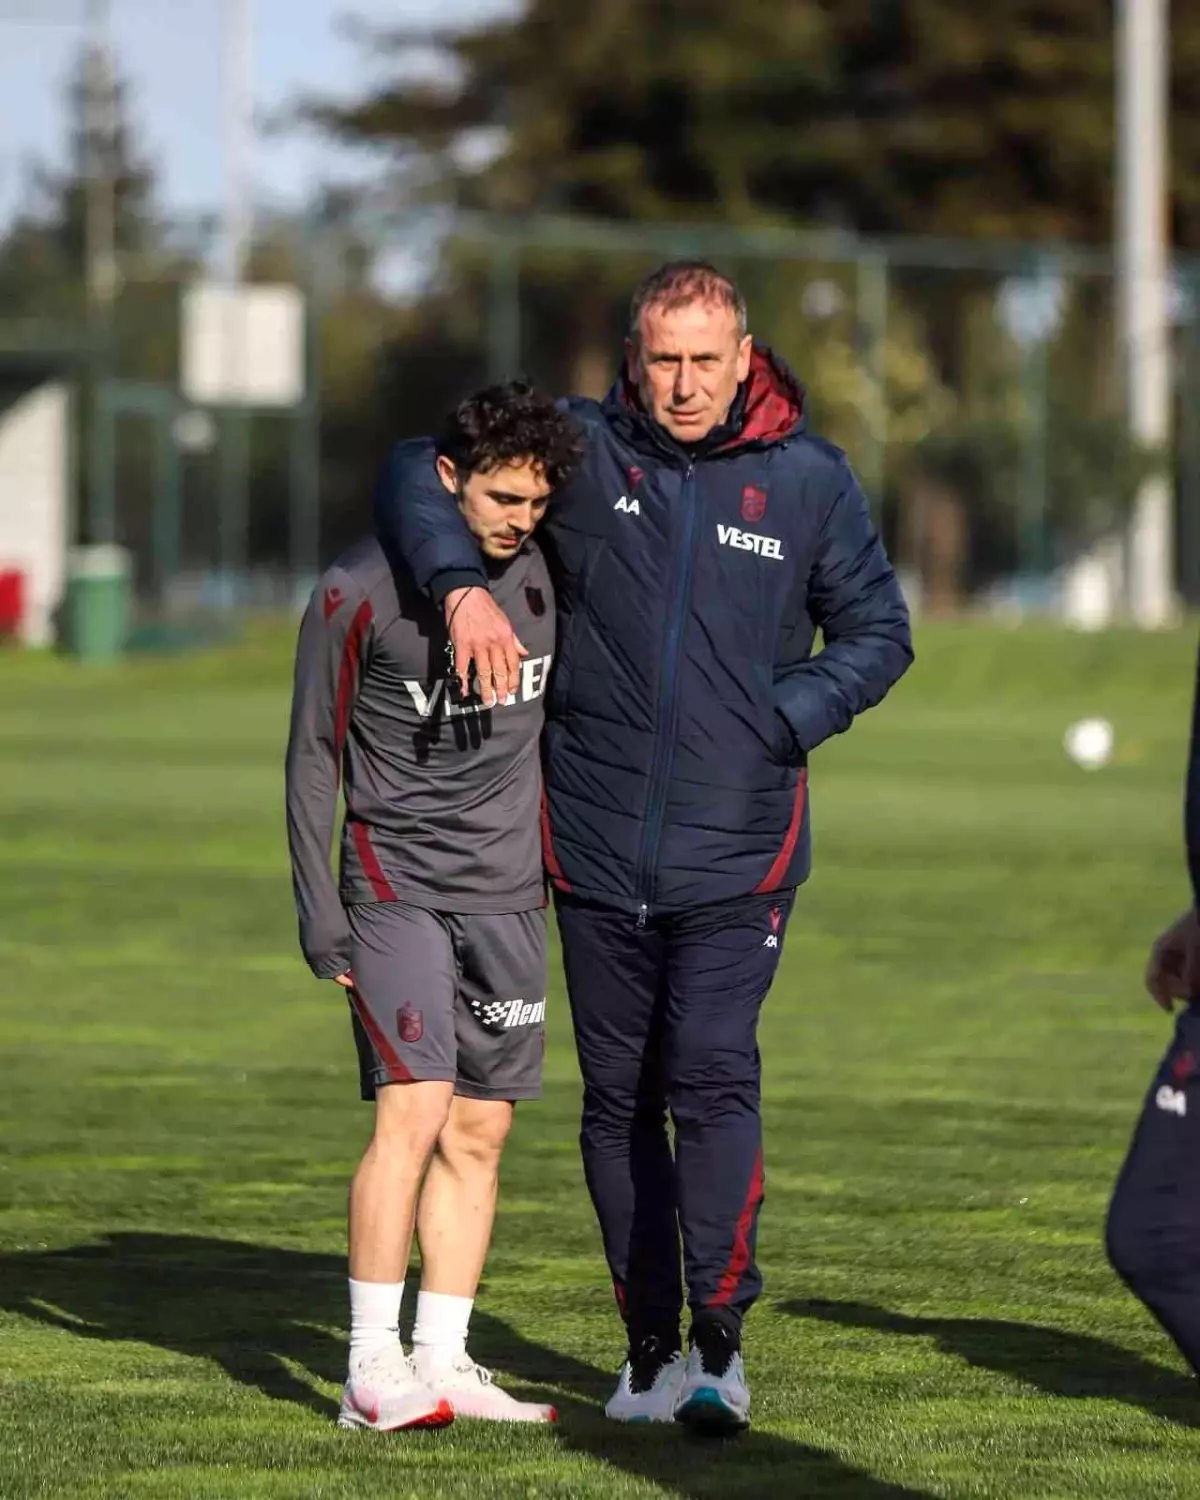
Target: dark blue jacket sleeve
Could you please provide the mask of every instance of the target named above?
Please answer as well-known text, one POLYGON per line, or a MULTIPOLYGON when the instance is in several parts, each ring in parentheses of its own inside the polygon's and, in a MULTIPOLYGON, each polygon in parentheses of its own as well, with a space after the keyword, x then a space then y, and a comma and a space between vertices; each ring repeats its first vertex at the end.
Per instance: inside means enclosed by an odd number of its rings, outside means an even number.
POLYGON ((1197 679, 1194 699, 1192 732, 1187 779, 1185 824, 1187 854, 1195 904, 1200 910, 1200 656, 1197 658, 1197 679))
POLYGON ((468 585, 487 586, 487 576, 480 551, 452 495, 444 488, 434 466, 437 449, 430 439, 415 439, 396 446, 379 475, 374 494, 374 523, 378 536, 388 550, 407 564, 418 585, 438 602, 453 588, 468 585))
POLYGON ((899 585, 870 517, 866 499, 847 464, 838 466, 838 491, 825 519, 808 588, 808 612, 823 634, 823 649, 814 658, 776 680, 776 705, 802 751, 810 752, 829 738, 848 729, 856 715, 879 703, 913 661, 909 615, 899 585))

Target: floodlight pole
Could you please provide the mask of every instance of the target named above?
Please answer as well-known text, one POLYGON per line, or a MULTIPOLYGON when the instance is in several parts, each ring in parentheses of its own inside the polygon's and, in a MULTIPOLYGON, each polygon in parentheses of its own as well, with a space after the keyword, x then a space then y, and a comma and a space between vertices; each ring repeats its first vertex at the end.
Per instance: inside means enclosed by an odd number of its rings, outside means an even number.
POLYGON ((239 284, 245 271, 252 231, 252 180, 254 129, 254 33, 251 0, 224 0, 224 92, 226 187, 222 264, 223 279, 232 286, 239 284))
MULTIPOLYGON (((254 134, 254 18, 251 0, 223 0, 224 38, 223 77, 226 191, 219 275, 229 293, 221 342, 226 371, 225 388, 233 393, 242 381, 246 359, 244 309, 239 295, 251 250, 254 134)), ((231 591, 226 605, 237 604, 238 584, 249 563, 249 411, 233 399, 221 414, 221 439, 219 448, 218 543, 219 564, 231 591)))
POLYGON ((88 37, 84 67, 84 128, 87 159, 83 164, 85 176, 85 239, 86 277, 89 310, 98 323, 108 319, 117 290, 115 189, 113 152, 116 127, 115 94, 116 83, 112 55, 109 0, 88 0, 86 16, 88 37))
POLYGON ((112 337, 114 305, 117 297, 115 144, 116 118, 116 80, 111 37, 109 0, 87 0, 83 87, 85 278, 89 332, 88 388, 90 404, 87 505, 90 538, 93 543, 110 544, 117 540, 116 469, 114 421, 108 402, 108 381, 112 371, 112 337))
POLYGON ((1152 628, 1167 624, 1175 613, 1174 581, 1173 495, 1165 463, 1171 428, 1172 358, 1169 318, 1169 252, 1167 162, 1168 73, 1169 37, 1168 0, 1118 0, 1116 43, 1117 119, 1117 241, 1119 337, 1124 369, 1125 399, 1131 438, 1161 455, 1165 466, 1143 483, 1137 495, 1129 533, 1129 604, 1135 623, 1152 628))

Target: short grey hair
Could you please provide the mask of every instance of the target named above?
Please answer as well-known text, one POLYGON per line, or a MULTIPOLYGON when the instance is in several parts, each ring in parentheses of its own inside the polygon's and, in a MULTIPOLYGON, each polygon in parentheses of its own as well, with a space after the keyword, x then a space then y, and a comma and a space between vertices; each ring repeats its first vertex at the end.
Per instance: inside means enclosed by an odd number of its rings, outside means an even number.
POLYGON ((715 302, 728 308, 735 316, 739 341, 745 337, 749 325, 746 300, 735 282, 706 261, 694 260, 681 260, 665 263, 643 279, 633 293, 630 308, 629 336, 636 343, 640 336, 640 320, 644 311, 651 307, 673 311, 697 301, 715 302))

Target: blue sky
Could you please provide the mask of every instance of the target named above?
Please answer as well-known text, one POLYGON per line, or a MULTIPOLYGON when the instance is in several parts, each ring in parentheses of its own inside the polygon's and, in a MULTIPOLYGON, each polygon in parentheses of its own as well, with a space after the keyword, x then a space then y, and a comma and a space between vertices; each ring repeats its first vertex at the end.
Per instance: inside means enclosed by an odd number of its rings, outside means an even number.
MULTIPOLYGON (((146 147, 159 170, 165 206, 185 211, 218 207, 222 193, 221 74, 222 0, 111 0, 114 38, 119 64, 132 86, 132 108, 146 147)), ((419 24, 432 18, 444 23, 516 10, 516 0, 257 0, 251 0, 255 24, 255 90, 259 109, 270 113, 302 91, 350 96, 377 75, 377 65, 337 31, 337 20, 349 14, 382 24, 419 24)), ((64 138, 63 86, 80 40, 85 0, 0 0, 0 222, 8 218, 20 197, 24 164, 31 156, 60 161, 64 138)), ((268 200, 296 200, 321 178, 361 176, 372 168, 368 157, 335 149, 302 133, 284 139, 262 138, 256 148, 255 179, 268 200)))

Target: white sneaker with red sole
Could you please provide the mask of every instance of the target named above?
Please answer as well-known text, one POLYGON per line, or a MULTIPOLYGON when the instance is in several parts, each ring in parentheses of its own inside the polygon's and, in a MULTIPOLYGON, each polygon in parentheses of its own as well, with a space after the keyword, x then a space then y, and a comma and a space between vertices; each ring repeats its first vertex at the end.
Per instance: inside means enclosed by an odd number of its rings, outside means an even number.
POLYGON ((478 1364, 467 1354, 435 1361, 417 1350, 414 1355, 414 1367, 434 1395, 449 1403, 456 1417, 476 1420, 517 1423, 556 1423, 558 1414, 554 1406, 520 1401, 495 1385, 492 1372, 478 1364))
POLYGON ((454 1422, 454 1410, 448 1401, 434 1391, 418 1377, 413 1361, 399 1343, 378 1354, 352 1373, 344 1388, 338 1422, 342 1428, 365 1428, 383 1431, 442 1428, 454 1422))

